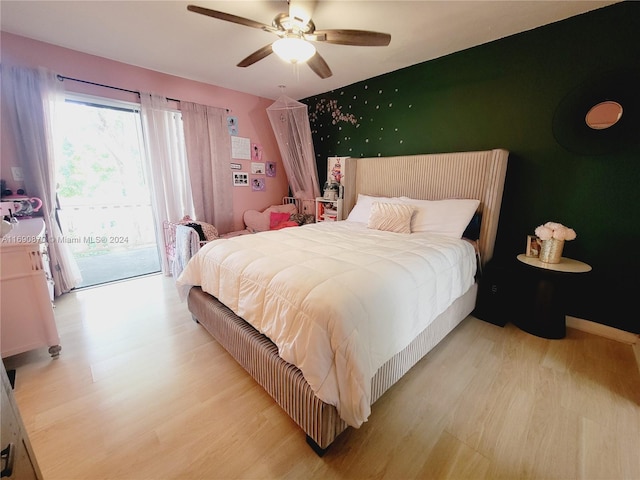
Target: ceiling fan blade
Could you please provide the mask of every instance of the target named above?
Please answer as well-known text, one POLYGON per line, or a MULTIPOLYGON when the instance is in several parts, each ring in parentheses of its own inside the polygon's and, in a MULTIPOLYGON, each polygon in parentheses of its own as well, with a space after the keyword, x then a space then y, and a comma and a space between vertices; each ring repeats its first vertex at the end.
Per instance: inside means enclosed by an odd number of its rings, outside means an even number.
POLYGON ((237 64, 238 67, 247 67, 268 56, 273 52, 271 43, 254 52, 237 64))
POLYGON ((328 65, 322 56, 317 52, 307 61, 308 65, 314 73, 316 73, 320 78, 324 79, 332 76, 332 72, 328 65))
POLYGON ((254 28, 272 31, 272 27, 262 23, 245 18, 230 14, 193 5, 188 5, 187 8, 190 11, 222 20, 254 28))
POLYGON ((336 30, 315 30, 312 35, 319 38, 315 39, 309 38, 309 40, 322 41, 329 43, 336 44, 358 46, 388 46, 391 40, 391 34, 361 30, 338 29, 336 30))

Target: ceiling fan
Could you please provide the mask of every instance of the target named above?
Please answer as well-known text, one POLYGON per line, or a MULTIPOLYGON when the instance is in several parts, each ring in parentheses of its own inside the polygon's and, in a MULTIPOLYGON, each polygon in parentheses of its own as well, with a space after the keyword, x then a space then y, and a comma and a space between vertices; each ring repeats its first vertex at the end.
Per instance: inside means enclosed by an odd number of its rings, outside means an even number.
POLYGON ((371 31, 346 29, 318 30, 308 14, 308 20, 299 10, 295 10, 289 1, 289 13, 279 13, 270 25, 234 15, 194 5, 186 6, 189 11, 237 24, 259 29, 276 34, 280 39, 257 50, 238 63, 237 67, 247 67, 275 52, 278 56, 291 63, 307 63, 313 72, 323 79, 332 76, 332 72, 325 60, 316 50, 311 42, 324 42, 334 44, 357 46, 385 46, 389 45, 391 38, 390 34, 371 31))

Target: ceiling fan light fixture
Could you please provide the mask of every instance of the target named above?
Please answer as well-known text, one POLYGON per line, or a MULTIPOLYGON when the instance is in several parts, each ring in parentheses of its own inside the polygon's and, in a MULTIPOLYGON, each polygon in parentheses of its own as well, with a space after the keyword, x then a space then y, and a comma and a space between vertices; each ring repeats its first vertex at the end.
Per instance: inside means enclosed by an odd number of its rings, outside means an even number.
POLYGON ((309 42, 297 36, 288 36, 276 40, 272 45, 272 49, 279 57, 288 62, 293 64, 306 62, 308 60, 316 53, 316 48, 309 42))

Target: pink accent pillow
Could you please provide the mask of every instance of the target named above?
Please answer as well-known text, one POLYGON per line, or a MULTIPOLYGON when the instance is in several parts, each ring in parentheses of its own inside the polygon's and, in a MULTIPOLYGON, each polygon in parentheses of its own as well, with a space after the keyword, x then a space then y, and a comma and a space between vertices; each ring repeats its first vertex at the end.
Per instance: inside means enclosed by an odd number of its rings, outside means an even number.
POLYGON ((297 222, 289 220, 290 221, 285 221, 281 223, 280 223, 275 227, 270 230, 277 230, 282 229, 288 227, 298 227, 299 225, 297 222))
POLYGON ((277 229, 280 224, 289 221, 291 214, 287 212, 275 212, 271 211, 270 214, 270 230, 277 229))

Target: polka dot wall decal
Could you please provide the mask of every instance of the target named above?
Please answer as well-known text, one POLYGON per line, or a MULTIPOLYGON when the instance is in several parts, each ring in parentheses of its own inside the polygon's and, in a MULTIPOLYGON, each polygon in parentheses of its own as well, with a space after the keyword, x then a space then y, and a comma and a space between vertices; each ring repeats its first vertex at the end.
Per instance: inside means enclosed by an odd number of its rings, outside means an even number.
POLYGON ((382 94, 383 92, 382 88, 381 90, 378 91, 379 94, 382 94))
POLYGON ((368 85, 365 85, 364 88, 365 90, 368 89, 368 85))
POLYGON ((389 105, 387 106, 392 107, 393 105, 393 103, 389 103, 389 105))
POLYGON ((367 139, 369 138, 365 139, 365 143, 369 143, 369 139, 367 139))

